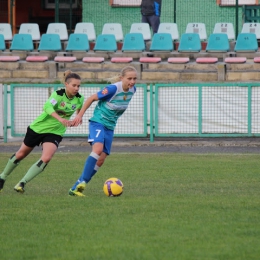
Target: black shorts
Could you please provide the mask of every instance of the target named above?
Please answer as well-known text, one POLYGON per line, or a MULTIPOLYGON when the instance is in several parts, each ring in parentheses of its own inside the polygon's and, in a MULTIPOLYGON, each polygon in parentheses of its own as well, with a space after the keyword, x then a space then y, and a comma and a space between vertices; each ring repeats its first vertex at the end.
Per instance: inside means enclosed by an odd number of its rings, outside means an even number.
POLYGON ((48 133, 38 134, 28 127, 27 130, 27 132, 24 139, 24 144, 29 147, 33 147, 38 146, 46 142, 49 142, 54 144, 58 147, 60 142, 62 141, 62 136, 50 133, 48 133))

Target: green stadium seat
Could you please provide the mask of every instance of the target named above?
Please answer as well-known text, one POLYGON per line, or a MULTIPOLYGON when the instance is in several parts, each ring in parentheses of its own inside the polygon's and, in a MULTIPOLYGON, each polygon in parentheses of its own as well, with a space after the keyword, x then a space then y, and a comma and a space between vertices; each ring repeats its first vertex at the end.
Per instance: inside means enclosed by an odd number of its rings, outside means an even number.
POLYGON ((227 34, 221 33, 214 33, 210 35, 209 38, 206 49, 207 52, 225 52, 229 51, 230 48, 229 41, 227 34))
POLYGON ((181 35, 180 43, 178 49, 179 52, 200 52, 201 50, 201 43, 200 39, 199 34, 195 33, 185 33, 181 35))
POLYGON ((98 37, 97 37, 94 49, 94 51, 104 51, 113 52, 117 51, 117 45, 115 35, 109 34, 100 34, 102 35, 98 35, 98 37))
POLYGON ((12 41, 10 49, 11 51, 15 50, 24 51, 32 51, 34 49, 32 37, 30 34, 15 34, 12 41))
POLYGON ((3 51, 6 49, 6 46, 4 37, 1 33, 0 36, 0 50, 3 51))
POLYGON ((41 38, 40 43, 38 49, 38 51, 61 51, 62 48, 60 38, 58 34, 43 34, 41 38))
POLYGON ((256 52, 258 49, 258 44, 256 36, 256 34, 252 33, 240 33, 237 38, 237 39, 234 50, 236 52, 256 52))
POLYGON ((75 34, 70 34, 68 42, 66 49, 66 51, 89 51, 89 43, 87 34, 77 34, 73 33, 75 34))
POLYGON ((123 52, 141 52, 145 50, 145 42, 142 33, 128 33, 127 35, 126 33, 123 44, 122 49, 123 52))
POLYGON ((170 51, 170 53, 173 49, 173 41, 171 35, 172 34, 166 33, 155 33, 152 39, 151 45, 150 47, 150 51, 170 51))

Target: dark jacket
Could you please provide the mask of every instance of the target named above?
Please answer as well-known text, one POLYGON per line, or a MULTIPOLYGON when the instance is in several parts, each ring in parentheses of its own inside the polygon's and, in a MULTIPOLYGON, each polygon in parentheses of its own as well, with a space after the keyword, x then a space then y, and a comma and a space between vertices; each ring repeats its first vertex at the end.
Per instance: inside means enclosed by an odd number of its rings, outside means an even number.
POLYGON ((141 5, 141 14, 147 16, 153 15, 160 16, 161 10, 161 4, 162 0, 142 0, 141 5))

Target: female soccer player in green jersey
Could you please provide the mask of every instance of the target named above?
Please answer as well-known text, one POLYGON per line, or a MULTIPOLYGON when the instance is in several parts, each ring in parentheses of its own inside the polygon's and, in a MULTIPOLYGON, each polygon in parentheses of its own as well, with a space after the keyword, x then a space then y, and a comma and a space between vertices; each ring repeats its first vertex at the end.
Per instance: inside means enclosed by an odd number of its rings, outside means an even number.
POLYGON ((130 66, 123 68, 119 75, 110 79, 112 84, 105 87, 105 88, 89 97, 85 102, 82 108, 73 121, 72 125, 77 126, 82 122, 82 117, 85 112, 91 105, 94 101, 98 101, 94 111, 93 115, 89 120, 89 132, 88 141, 92 146, 92 151, 86 160, 82 174, 70 190, 68 195, 75 196, 84 196, 83 191, 86 185, 104 162, 111 149, 115 126, 119 117, 123 114, 136 91, 135 85, 137 77, 137 72, 135 68, 130 66))
POLYGON ((25 158, 35 147, 41 145, 42 147, 42 151, 41 158, 34 164, 30 168, 21 180, 14 188, 17 192, 23 193, 25 190, 25 185, 40 173, 42 172, 52 158, 56 151, 68 126, 71 126, 71 121, 68 121, 74 112, 79 112, 84 102, 84 97, 79 94, 79 90, 81 79, 79 75, 70 71, 66 71, 64 74, 64 82, 65 88, 53 92, 44 105, 42 114, 40 115, 28 126, 26 135, 22 144, 18 151, 13 155, 12 155, 3 171, 0 175, 0 191, 2 190, 7 176, 18 166, 19 162, 25 158))

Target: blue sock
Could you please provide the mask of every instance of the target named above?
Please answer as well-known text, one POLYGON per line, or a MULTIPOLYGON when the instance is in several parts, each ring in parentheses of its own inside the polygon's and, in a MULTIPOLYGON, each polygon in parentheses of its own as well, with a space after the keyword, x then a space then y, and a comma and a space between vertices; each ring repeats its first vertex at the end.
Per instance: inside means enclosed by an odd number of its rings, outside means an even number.
POLYGON ((94 170, 95 168, 96 163, 99 157, 100 156, 93 152, 91 152, 85 163, 83 171, 80 177, 73 186, 72 189, 73 190, 75 190, 77 185, 80 183, 84 181, 87 183, 91 180, 91 178, 95 173, 96 171, 94 170))
MULTIPOLYGON (((74 190, 76 189, 77 185, 84 181, 83 177, 84 173, 85 172, 83 172, 80 177, 76 182, 74 185, 71 189, 74 190)), ((100 167, 96 165, 95 165, 94 169, 91 175, 91 179, 93 177, 100 167)))

